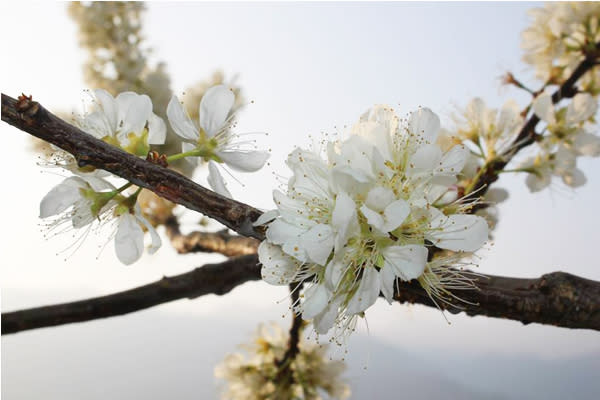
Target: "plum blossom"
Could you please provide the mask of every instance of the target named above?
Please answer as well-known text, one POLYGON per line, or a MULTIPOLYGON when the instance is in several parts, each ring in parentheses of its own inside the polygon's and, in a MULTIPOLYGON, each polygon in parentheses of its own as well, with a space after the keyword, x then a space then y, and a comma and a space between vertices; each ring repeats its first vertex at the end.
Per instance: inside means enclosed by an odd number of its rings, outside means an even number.
POLYGON ((240 136, 232 133, 234 113, 232 111, 235 99, 234 93, 224 85, 216 85, 206 91, 200 103, 198 126, 192 121, 176 96, 172 97, 167 109, 167 116, 173 129, 184 141, 182 145, 183 154, 191 156, 201 157, 209 163, 209 174, 208 181, 213 190, 227 197, 231 196, 217 167, 218 163, 223 163, 234 170, 244 172, 254 172, 263 167, 269 156, 269 152, 256 150, 252 141, 238 141, 240 136))
POLYGON ((527 185, 532 192, 537 192, 549 186, 553 175, 560 177, 566 185, 575 188, 583 185, 586 181, 585 175, 576 167, 576 157, 581 156, 600 156, 600 137, 588 131, 588 123, 596 113, 598 105, 597 100, 587 93, 580 93, 575 95, 567 107, 558 109, 554 105, 550 94, 542 93, 533 102, 534 113, 546 124, 546 130, 550 133, 539 142, 540 150, 539 154, 524 161, 520 168, 530 173, 526 180, 527 185))
POLYGON ((454 185, 467 160, 469 152, 463 145, 454 146, 445 153, 435 144, 440 128, 439 118, 430 110, 425 108, 414 111, 403 125, 392 109, 386 106, 377 106, 363 115, 345 140, 327 143, 326 160, 316 151, 297 149, 288 156, 287 165, 293 171, 285 193, 275 189, 273 196, 277 209, 262 217, 256 224, 267 224, 266 237, 258 251, 263 277, 268 283, 277 284, 304 281, 308 283, 301 308, 304 319, 312 319, 317 333, 325 333, 335 325, 342 332, 352 330, 354 320, 375 302, 381 291, 389 303, 393 300, 394 286, 397 279, 407 281, 421 278, 427 266, 428 245, 459 252, 475 252, 482 246, 488 237, 488 228, 484 219, 477 216, 460 214, 462 207, 437 208, 437 203, 454 185))
POLYGON ((119 147, 135 155, 145 157, 150 149, 149 145, 159 145, 165 143, 166 133, 166 126, 163 120, 152 112, 152 102, 147 95, 142 95, 132 92, 122 92, 115 98, 103 89, 94 89, 95 105, 94 110, 77 121, 82 130, 102 140, 119 147))
POLYGON ((257 330, 254 341, 242 346, 248 354, 237 353, 229 354, 214 370, 216 377, 227 381, 222 394, 222 399, 235 400, 273 400, 284 399, 315 400, 322 399, 325 392, 331 399, 347 399, 350 395, 350 387, 340 378, 346 367, 343 361, 330 360, 327 354, 328 346, 309 342, 301 336, 298 353, 287 366, 277 363, 283 358, 288 346, 289 334, 278 325, 273 323, 267 325, 261 324, 257 330))
MULTIPOLYGON (((545 4, 543 8, 537 8, 530 11, 530 15, 533 19, 531 26, 522 33, 522 46, 524 50, 523 61, 533 66, 537 77, 545 82, 562 83, 584 58, 584 53, 594 47, 600 40, 600 4, 596 2, 552 2, 545 4)), ((599 80, 600 69, 596 68, 581 79, 582 89, 596 94, 600 91, 599 80)))
POLYGON ((70 176, 49 191, 40 203, 40 219, 55 218, 47 225, 50 231, 60 230, 59 232, 71 229, 91 228, 94 223, 100 225, 116 221, 117 227, 114 234, 116 255, 123 264, 128 265, 138 260, 142 255, 144 248, 144 229, 149 232, 151 239, 151 244, 148 249, 150 255, 161 247, 161 240, 156 231, 141 213, 140 207, 136 204, 137 194, 126 197, 121 194, 123 189, 117 189, 109 182, 103 178, 94 176, 70 176))
POLYGON ((516 102, 510 100, 505 103, 500 110, 487 108, 483 99, 479 98, 474 98, 469 103, 461 115, 457 117, 456 136, 461 139, 471 141, 479 152, 482 158, 489 160, 510 150, 510 147, 516 138, 523 123, 523 118, 520 114, 520 110, 516 102))

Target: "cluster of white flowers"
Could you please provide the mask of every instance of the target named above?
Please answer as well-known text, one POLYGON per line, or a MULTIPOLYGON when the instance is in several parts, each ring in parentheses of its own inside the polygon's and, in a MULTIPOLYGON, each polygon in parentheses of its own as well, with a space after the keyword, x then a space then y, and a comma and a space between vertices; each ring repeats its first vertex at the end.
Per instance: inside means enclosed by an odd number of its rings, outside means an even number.
POLYGON ((274 190, 274 199, 277 209, 265 213, 256 223, 268 223, 266 235, 258 250, 264 281, 279 285, 306 280, 308 284, 301 307, 304 319, 312 319, 317 333, 326 333, 335 325, 340 333, 350 332, 357 317, 374 303, 381 292, 390 303, 393 299, 395 282, 417 279, 429 293, 443 293, 443 279, 431 279, 433 269, 427 262, 429 246, 460 252, 473 252, 479 249, 488 238, 488 226, 482 217, 463 214, 467 207, 457 206, 454 185, 468 158, 469 152, 463 145, 456 145, 445 153, 435 144, 440 128, 439 118, 431 110, 424 108, 412 113, 407 121, 401 121, 389 106, 377 106, 360 117, 348 138, 340 142, 327 142, 327 161, 318 152, 297 149, 289 155, 287 163, 293 174, 289 181, 286 193, 274 190))
POLYGON ((280 364, 288 347, 289 334, 276 324, 260 325, 257 331, 255 341, 242 347, 251 355, 247 358, 242 354, 238 353, 229 354, 222 363, 215 367, 215 376, 228 382, 221 398, 229 400, 277 400, 281 399, 300 400, 321 400, 326 393, 331 399, 344 399, 350 397, 350 387, 339 378, 345 369, 345 364, 341 361, 327 359, 327 346, 319 345, 301 339, 299 343, 299 353, 287 363, 280 364))
MULTIPOLYGON (((129 196, 124 193, 132 185, 126 184, 118 189, 108 180, 112 178, 103 171, 80 170, 72 157, 65 160, 71 162, 59 164, 76 175, 68 177, 50 191, 42 200, 40 207, 40 218, 55 217, 49 225, 51 229, 56 229, 70 222, 74 229, 91 228, 95 222, 102 224, 116 221, 117 228, 114 234, 116 255, 121 262, 128 265, 138 260, 142 255, 144 248, 144 229, 150 233, 151 243, 148 249, 149 253, 154 253, 161 245, 161 239, 152 226, 143 215, 137 203, 139 190, 129 196)), ((131 92, 124 92, 114 98, 106 91, 99 89, 94 91, 94 109, 83 117, 76 121, 82 130, 104 141, 138 156, 146 156, 152 144, 163 144, 166 131, 165 123, 152 112, 152 103, 149 97, 131 92)))
MULTIPOLYGON (((523 60, 535 68, 536 76, 545 82, 560 84, 565 80, 582 60, 586 52, 595 49, 596 44, 600 42, 600 2, 551 2, 545 4, 543 8, 537 8, 530 11, 533 21, 532 25, 522 33, 522 46, 525 51, 523 60)), ((594 72, 585 76, 581 83, 583 89, 595 95, 600 92, 600 71, 597 67, 594 72)))
POLYGON ((533 109, 535 113, 545 124, 548 132, 539 143, 540 151, 535 157, 530 158, 523 163, 522 169, 530 172, 527 178, 526 182, 531 191, 536 192, 549 186, 553 175, 561 177, 564 183, 571 187, 579 187, 585 183, 586 179, 582 171, 577 168, 575 159, 579 156, 588 156, 595 157, 600 156, 600 138, 589 131, 598 107, 598 101, 588 93, 578 93, 566 107, 556 108, 549 93, 542 93, 533 101, 533 109))
MULTIPOLYGON (((65 156, 58 164, 76 175, 67 178, 44 197, 40 206, 40 218, 55 217, 49 225, 54 231, 69 220, 73 228, 78 229, 85 227, 89 229, 97 220, 102 226, 106 222, 117 221, 118 227, 114 235, 116 253, 121 263, 130 264, 141 258, 144 247, 144 231, 149 231, 152 241, 148 251, 153 254, 161 245, 160 238, 141 210, 138 200, 141 188, 132 193, 126 194, 132 184, 126 183, 118 189, 110 181, 111 177, 108 173, 88 168, 79 168, 72 156, 65 156)), ((184 152, 167 157, 168 161, 195 156, 210 160, 208 181, 217 192, 230 196, 223 180, 216 167, 216 163, 224 163, 236 170, 255 171, 263 166, 268 156, 267 152, 249 150, 247 144, 234 141, 236 137, 230 131, 231 119, 230 110, 234 100, 234 94, 223 85, 217 85, 207 91, 200 104, 200 130, 193 124, 175 97, 170 102, 167 111, 172 128, 185 139, 195 143, 184 142, 184 152)), ((137 156, 146 157, 150 150, 150 145, 160 145, 165 142, 166 125, 162 119, 154 114, 152 102, 148 96, 130 92, 120 93, 115 99, 103 89, 94 90, 93 110, 76 120, 81 129, 97 138, 137 156)))

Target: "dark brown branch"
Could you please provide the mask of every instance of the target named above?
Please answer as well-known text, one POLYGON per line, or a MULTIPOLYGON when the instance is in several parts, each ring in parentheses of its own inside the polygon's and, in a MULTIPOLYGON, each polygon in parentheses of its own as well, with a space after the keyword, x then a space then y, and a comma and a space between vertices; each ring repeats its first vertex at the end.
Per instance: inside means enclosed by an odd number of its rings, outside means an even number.
MULTIPOLYGON (((463 312, 472 316, 479 315, 516 320, 526 324, 533 322, 571 328, 600 330, 600 283, 561 272, 554 272, 535 279, 527 279, 492 276, 477 277, 478 290, 455 291, 458 297, 475 304, 456 303, 460 308, 447 307, 448 311, 455 313, 463 312)), ((208 293, 223 294, 240 284, 261 278, 260 269, 255 255, 247 255, 218 264, 207 265, 184 274, 162 280, 134 289, 101 297, 86 300, 7 313, 2 313, 2 335, 31 329, 92 320, 126 314, 178 299, 198 297, 208 293)), ((395 296, 396 301, 435 306, 417 281, 408 283, 401 283, 395 296)))
POLYGON ((289 336, 288 347, 282 359, 277 361, 278 366, 288 366, 290 361, 294 359, 299 352, 300 335, 304 322, 301 314, 298 310, 298 303, 303 284, 302 283, 298 284, 293 283, 289 285, 292 315, 293 316, 292 325, 289 331, 289 336))
POLYGON ((179 229, 179 225, 177 219, 172 215, 165 223, 166 233, 170 240, 172 245, 179 254, 185 254, 199 252, 204 252, 208 253, 213 252, 219 253, 229 257, 251 254, 256 254, 258 246, 260 243, 257 239, 228 234, 227 230, 216 232, 208 232, 196 231, 186 234, 182 234, 179 229))
POLYGON ((121 315, 149 308, 164 303, 185 298, 191 299, 208 294, 224 295, 237 286, 251 280, 260 280, 260 268, 256 255, 247 255, 237 258, 233 258, 218 264, 208 264, 187 273, 171 277, 165 277, 160 280, 150 284, 129 290, 105 296, 74 302, 29 309, 2 314, 2 335, 27 330, 92 320, 121 315))
POLYGON ((2 93, 2 120, 32 135, 57 146, 73 155, 80 167, 91 166, 108 171, 173 202, 180 204, 192 210, 197 211, 222 223, 229 228, 244 236, 254 237, 261 240, 265 237, 262 232, 253 228, 252 223, 262 214, 259 210, 231 199, 226 198, 195 183, 177 172, 134 156, 116 147, 99 140, 62 120, 51 113, 39 104, 27 98, 16 100, 2 93))
MULTIPOLYGON (((499 173, 511 160, 520 150, 535 142, 537 136, 535 129, 540 120, 537 116, 533 113, 521 129, 517 137, 514 141, 509 152, 500 156, 489 163, 483 166, 478 178, 470 190, 473 196, 469 196, 464 200, 472 200, 472 197, 478 197, 483 196, 490 184, 496 181, 499 177, 499 173)), ((552 95, 552 99, 553 103, 558 103, 561 99, 572 97, 577 93, 576 83, 583 75, 594 67, 598 58, 600 58, 600 42, 596 44, 596 51, 587 53, 583 60, 572 73, 552 95)), ((480 208, 485 207, 485 203, 473 206, 471 211, 474 212, 480 208)))

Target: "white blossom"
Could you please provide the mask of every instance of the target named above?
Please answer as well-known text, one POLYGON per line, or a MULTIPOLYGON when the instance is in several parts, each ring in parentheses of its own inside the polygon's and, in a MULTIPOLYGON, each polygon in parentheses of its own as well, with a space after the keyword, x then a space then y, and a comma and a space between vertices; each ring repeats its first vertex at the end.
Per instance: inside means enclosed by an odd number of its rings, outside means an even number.
POLYGON ((407 280, 418 279, 427 267, 428 244, 459 252, 472 252, 478 250, 488 238, 488 229, 484 218, 472 215, 444 215, 451 209, 437 209, 436 204, 454 185, 467 160, 468 150, 462 145, 455 146, 445 153, 435 144, 440 127, 439 118, 429 109, 419 109, 402 125, 392 109, 386 106, 377 106, 362 116, 344 141, 327 143, 327 161, 317 152, 297 148, 288 156, 287 165, 292 171, 286 193, 276 190, 273 195, 277 211, 258 223, 268 222, 265 241, 259 249, 263 278, 272 284, 286 284, 303 280, 309 281, 301 308, 305 319, 312 319, 317 333, 326 333, 334 324, 344 330, 351 330, 353 321, 375 302, 381 291, 391 303, 396 279, 407 280))
POLYGON ((346 367, 342 361, 330 360, 327 354, 328 346, 308 342, 301 335, 298 354, 285 366, 278 363, 284 356, 289 342, 289 334, 276 324, 260 324, 253 342, 242 346, 248 354, 236 353, 227 355, 223 361, 215 367, 215 376, 227 382, 222 394, 222 399, 235 400, 274 400, 285 399, 308 400, 321 400, 326 393, 330 399, 347 399, 350 395, 350 387, 340 378, 346 367))
POLYGON ((233 170, 244 172, 254 172, 263 167, 269 156, 268 152, 256 150, 253 141, 237 140, 241 137, 231 132, 234 115, 232 111, 235 99, 233 92, 223 85, 216 85, 206 91, 200 103, 198 127, 191 119, 175 95, 171 98, 167 110, 167 116, 174 131, 183 139, 182 152, 201 157, 209 162, 209 183, 213 189, 224 196, 231 197, 221 176, 216 167, 217 163, 224 163, 233 170))

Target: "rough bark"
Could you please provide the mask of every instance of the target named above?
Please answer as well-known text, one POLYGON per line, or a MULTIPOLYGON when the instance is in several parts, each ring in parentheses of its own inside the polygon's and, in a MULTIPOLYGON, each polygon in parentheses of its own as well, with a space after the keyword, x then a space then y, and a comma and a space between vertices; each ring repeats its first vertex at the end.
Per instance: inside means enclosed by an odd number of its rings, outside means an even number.
MULTIPOLYGON (((444 308, 453 313, 463 312, 472 316, 479 315, 516 320, 526 324, 533 322, 570 328, 600 330, 600 283, 562 272, 554 272, 535 279, 525 279, 483 275, 475 278, 478 289, 455 291, 456 295, 472 304, 455 301, 454 306, 445 304, 444 308)), ((2 335, 38 328, 92 320, 126 314, 178 299, 199 297, 205 294, 225 294, 236 286, 251 280, 259 280, 261 277, 256 255, 247 255, 216 264, 210 264, 186 273, 133 289, 105 296, 85 300, 6 313, 2 313, 2 335)), ((413 303, 436 307, 416 281, 399 283, 395 297, 400 303, 413 303)))
POLYGON ((258 246, 260 243, 257 239, 229 234, 226 230, 215 232, 210 232, 194 231, 184 235, 180 231, 177 219, 172 215, 165 223, 166 233, 170 240, 172 245, 179 254, 184 254, 200 252, 212 253, 213 252, 219 253, 229 257, 251 254, 256 254, 258 246))

